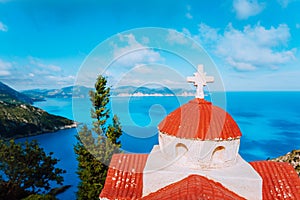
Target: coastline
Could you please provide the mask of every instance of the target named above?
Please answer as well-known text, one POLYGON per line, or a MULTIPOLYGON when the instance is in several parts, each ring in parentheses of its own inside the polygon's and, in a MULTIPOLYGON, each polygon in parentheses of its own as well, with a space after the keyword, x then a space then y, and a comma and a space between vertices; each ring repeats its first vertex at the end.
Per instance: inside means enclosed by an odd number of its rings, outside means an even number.
POLYGON ((155 93, 151 94, 137 93, 132 93, 134 94, 128 93, 121 93, 117 95, 111 95, 111 97, 161 97, 178 96, 187 97, 194 96, 194 94, 193 93, 173 94, 167 94, 155 93))
POLYGON ((30 133, 26 135, 17 135, 14 137, 4 138, 0 138, 1 139, 7 141, 11 140, 12 139, 16 140, 17 139, 25 138, 35 136, 41 135, 54 133, 59 131, 61 130, 65 130, 70 129, 77 128, 79 123, 77 122, 73 122, 73 124, 62 126, 56 129, 52 130, 46 130, 30 133))

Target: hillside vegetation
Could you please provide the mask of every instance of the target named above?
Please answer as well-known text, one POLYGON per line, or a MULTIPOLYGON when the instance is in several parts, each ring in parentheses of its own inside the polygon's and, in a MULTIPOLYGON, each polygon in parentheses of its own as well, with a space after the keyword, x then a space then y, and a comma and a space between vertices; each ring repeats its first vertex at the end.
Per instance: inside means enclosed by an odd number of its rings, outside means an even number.
POLYGON ((21 93, 20 93, 13 89, 1 82, 0 83, 0 101, 4 102, 15 103, 23 103, 32 104, 33 102, 33 100, 29 97, 21 93))
POLYGON ((53 132, 62 129, 76 127, 73 121, 66 118, 50 114, 43 110, 29 104, 33 102, 31 98, 14 90, 6 85, 0 82, 0 139, 17 138, 28 136, 35 135, 47 132, 53 132))

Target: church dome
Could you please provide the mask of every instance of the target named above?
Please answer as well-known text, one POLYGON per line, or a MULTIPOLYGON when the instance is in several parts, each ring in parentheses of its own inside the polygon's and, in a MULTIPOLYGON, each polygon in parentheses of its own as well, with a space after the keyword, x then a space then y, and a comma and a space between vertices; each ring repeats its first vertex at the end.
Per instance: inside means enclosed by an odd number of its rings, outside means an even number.
POLYGON ((172 136, 179 138, 191 139, 206 140, 228 140, 240 138, 242 134, 238 126, 231 116, 225 111, 219 107, 212 105, 212 103, 200 98, 195 98, 177 109, 169 114, 158 126, 160 133, 172 136))

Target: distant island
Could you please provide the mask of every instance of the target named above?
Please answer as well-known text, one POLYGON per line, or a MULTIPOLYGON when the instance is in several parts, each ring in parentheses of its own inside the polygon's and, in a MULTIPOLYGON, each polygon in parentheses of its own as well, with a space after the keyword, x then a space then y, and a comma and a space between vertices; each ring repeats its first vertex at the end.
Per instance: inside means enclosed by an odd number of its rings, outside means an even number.
POLYGON ((193 96, 195 95, 195 91, 193 90, 188 90, 180 88, 175 88, 170 89, 166 87, 161 87, 153 88, 145 87, 125 86, 119 86, 121 87, 113 88, 112 87, 111 92, 112 96, 193 96))
MULTIPOLYGON (((126 96, 194 96, 195 92, 194 90, 189 90, 178 88, 174 89, 170 89, 166 87, 151 88, 147 87, 124 86, 122 86, 115 88, 111 88, 111 96, 123 97, 126 96)), ((43 101, 47 98, 89 98, 89 91, 93 90, 95 89, 83 86, 70 86, 59 89, 37 89, 20 91, 25 95, 30 97, 33 101, 43 101)))
POLYGON ((27 90, 21 91, 22 94, 27 96, 31 98, 34 101, 45 101, 47 97, 48 98, 85 98, 89 97, 89 91, 94 89, 83 86, 68 86, 70 87, 66 87, 59 89, 37 89, 27 90))
POLYGON ((63 117, 50 114, 43 110, 35 107, 31 105, 34 100, 26 95, 18 92, 1 82, 0 83, 0 139, 18 138, 40 134, 48 132, 54 132, 63 129, 71 128, 76 127, 76 124, 71 120, 63 117))

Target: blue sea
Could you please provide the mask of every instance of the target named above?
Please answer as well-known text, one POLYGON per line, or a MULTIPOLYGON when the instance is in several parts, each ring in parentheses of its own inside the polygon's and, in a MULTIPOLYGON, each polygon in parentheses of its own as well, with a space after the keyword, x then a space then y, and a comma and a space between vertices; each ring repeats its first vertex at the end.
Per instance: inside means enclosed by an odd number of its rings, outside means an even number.
MULTIPOLYGON (((226 104, 220 106, 225 107, 239 125, 243 135, 241 139, 240 152, 241 156, 247 161, 264 160, 286 154, 294 149, 300 149, 300 92, 228 92, 226 95, 226 104)), ((124 132, 121 138, 122 147, 124 151, 132 153, 147 153, 151 150, 153 145, 158 143, 157 134, 157 125, 167 114, 194 97, 112 97, 110 108, 113 113, 119 116, 124 132)), ((58 199, 76 199, 76 187, 79 181, 76 174, 77 164, 76 157, 73 151, 73 147, 76 142, 75 136, 77 133, 77 129, 69 129, 47 134, 26 138, 19 139, 22 141, 26 139, 36 139, 47 152, 54 152, 54 156, 61 160, 57 166, 67 170, 64 183, 72 185, 72 187, 62 194, 58 195, 58 199)), ((50 113, 63 116, 91 126, 91 120, 90 116, 91 104, 89 99, 47 99, 47 101, 35 103, 35 106, 42 108, 50 113)))

